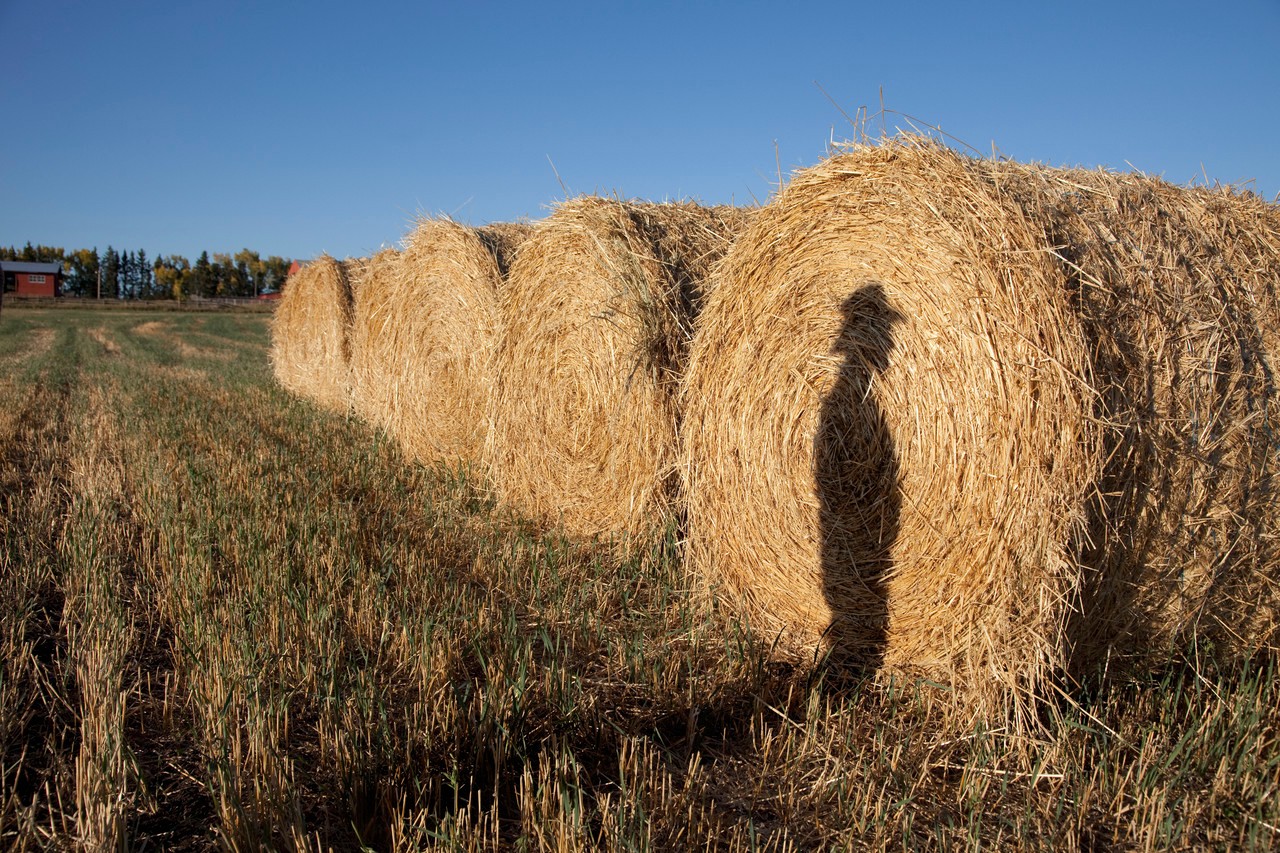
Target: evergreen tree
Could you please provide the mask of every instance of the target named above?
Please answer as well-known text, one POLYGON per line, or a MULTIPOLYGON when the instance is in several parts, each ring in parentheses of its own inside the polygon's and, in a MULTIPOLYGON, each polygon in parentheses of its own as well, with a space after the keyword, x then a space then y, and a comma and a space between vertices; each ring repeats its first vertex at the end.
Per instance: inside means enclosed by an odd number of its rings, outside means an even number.
POLYGON ((212 260, 213 277, 216 282, 213 295, 221 297, 233 295, 233 285, 231 269, 231 260, 229 255, 225 253, 213 253, 212 260))
POLYGON ((119 255, 119 293, 121 298, 128 299, 133 297, 134 275, 134 262, 132 253, 127 250, 119 255))
POLYGON ((210 262, 207 250, 202 252, 193 268, 190 284, 190 292, 192 296, 209 297, 215 294, 217 283, 214 270, 210 262))
POLYGON ((291 261, 277 256, 264 257, 246 248, 233 254, 202 251, 194 265, 180 255, 157 255, 153 263, 145 250, 119 252, 109 245, 101 254, 97 248, 68 250, 57 246, 34 245, 29 241, 21 248, 0 246, 0 260, 10 260, 61 264, 64 276, 61 293, 67 296, 92 298, 100 293, 102 299, 182 299, 188 297, 250 297, 278 291, 284 286, 291 261))
POLYGON ((242 261, 238 261, 235 266, 238 291, 237 295, 242 296, 253 296, 255 288, 251 274, 247 264, 242 261))
POLYGON ((101 262, 101 297, 105 299, 112 299, 119 298, 120 286, 119 276, 120 272, 120 257, 112 247, 109 245, 101 262))
POLYGON ((148 262, 145 251, 140 249, 136 256, 136 270, 139 298, 150 299, 155 298, 152 269, 148 262))

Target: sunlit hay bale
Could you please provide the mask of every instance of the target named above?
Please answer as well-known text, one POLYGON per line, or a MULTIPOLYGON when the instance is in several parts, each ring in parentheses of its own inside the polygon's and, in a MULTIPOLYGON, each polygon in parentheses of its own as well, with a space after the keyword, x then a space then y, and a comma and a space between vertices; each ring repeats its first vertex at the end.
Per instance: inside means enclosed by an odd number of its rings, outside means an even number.
POLYGON ((352 284, 352 316, 350 340, 351 405, 354 413, 373 423, 378 423, 362 405, 362 401, 368 393, 367 383, 370 379, 370 349, 378 347, 377 328, 369 323, 372 305, 382 307, 389 285, 399 274, 402 253, 396 249, 384 248, 370 258, 346 260, 352 284))
POLYGON ((351 296, 350 320, 347 330, 347 376, 346 383, 348 395, 347 410, 353 411, 358 378, 355 371, 356 355, 355 320, 362 293, 368 288, 376 289, 375 280, 379 277, 384 277, 396 266, 399 253, 392 249, 382 249, 372 257, 349 257, 339 262, 346 274, 351 296))
POLYGON ((562 203, 550 218, 539 224, 518 254, 501 301, 502 330, 496 353, 494 411, 486 457, 498 497, 521 513, 546 523, 561 523, 570 536, 612 536, 622 546, 649 536, 674 517, 676 409, 674 395, 707 273, 745 223, 748 214, 737 208, 625 202, 599 197, 582 197, 562 203))
POLYGON ((387 276, 381 276, 356 300, 355 338, 356 411, 397 439, 408 456, 424 462, 477 462, 480 458, 486 433, 486 415, 492 387, 490 367, 496 330, 498 293, 504 271, 530 225, 500 224, 474 229, 443 218, 422 220, 407 240, 407 248, 387 276))
POLYGON ((350 359, 353 369, 356 362, 357 336, 356 322, 360 311, 360 306, 367 293, 375 292, 384 287, 388 278, 397 274, 401 253, 395 249, 385 247, 370 258, 348 258, 341 263, 347 273, 352 295, 352 324, 349 332, 350 350, 350 359))
POLYGON ((271 330, 271 359, 276 378, 285 389, 333 410, 346 411, 349 404, 350 387, 348 335, 352 308, 352 294, 349 276, 344 264, 327 255, 322 255, 289 278, 274 313, 271 330))
POLYGON ((1069 625, 1073 670, 1081 678, 1169 660, 1193 644, 1210 641, 1219 664, 1274 640, 1280 603, 1280 568, 1276 561, 1277 462, 1276 335, 1279 329, 1275 290, 1280 283, 1280 242, 1275 209, 1254 196, 1219 190, 1178 187, 1148 176, 989 163, 993 180, 1039 225, 1059 256, 1090 353, 1105 466, 1086 498, 1088 535, 1079 559, 1085 568, 1078 606, 1069 625))
POLYGON ((823 649, 848 661, 946 684, 958 709, 974 716, 993 716, 1028 709, 1026 698, 1063 660, 1060 633, 1078 576, 1074 555, 1085 527, 1082 500, 1098 467, 1088 357, 1079 320, 1041 234, 967 159, 941 147, 910 138, 876 147, 858 146, 799 173, 755 219, 717 269, 694 337, 683 390, 682 463, 690 566, 742 605, 759 629, 779 634, 779 646, 807 655, 823 649))

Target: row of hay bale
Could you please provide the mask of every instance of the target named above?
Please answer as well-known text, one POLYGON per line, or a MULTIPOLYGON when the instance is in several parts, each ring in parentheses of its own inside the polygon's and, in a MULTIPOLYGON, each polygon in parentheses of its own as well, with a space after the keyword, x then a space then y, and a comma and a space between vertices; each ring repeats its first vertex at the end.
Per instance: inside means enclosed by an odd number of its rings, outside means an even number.
POLYGON ((674 519, 677 490, 675 397, 693 324, 710 269, 745 224, 749 213, 738 208, 583 197, 561 204, 552 216, 536 225, 500 224, 474 229, 447 219, 424 219, 406 239, 404 251, 339 262, 325 255, 291 278, 275 315, 272 356, 282 386, 336 410, 350 410, 396 438, 408 456, 422 462, 477 465, 507 505, 529 517, 561 525, 574 536, 605 536, 628 544, 647 537, 674 519))
POLYGON ((917 137, 848 149, 801 173, 760 211, 580 198, 535 225, 474 229, 439 219, 422 223, 402 251, 347 265, 323 258, 291 281, 276 315, 273 357, 284 387, 354 411, 391 432, 419 460, 476 461, 507 505, 575 534, 637 540, 683 516, 688 566, 793 650, 827 649, 845 659, 950 685, 959 708, 984 717, 1025 709, 1051 679, 1080 678, 1165 661, 1197 641, 1223 658, 1277 648, 1280 594, 1276 557, 1276 380, 1279 358, 1280 213, 1251 194, 1173 186, 1155 178, 972 159, 917 137))

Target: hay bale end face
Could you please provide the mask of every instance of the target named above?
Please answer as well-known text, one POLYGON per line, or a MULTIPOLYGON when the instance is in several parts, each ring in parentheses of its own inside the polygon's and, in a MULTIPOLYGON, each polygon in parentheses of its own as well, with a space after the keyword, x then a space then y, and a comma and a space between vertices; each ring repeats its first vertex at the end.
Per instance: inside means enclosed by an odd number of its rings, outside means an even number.
POLYGON ((842 657, 943 682, 964 693, 962 703, 985 714, 1060 663, 1060 626, 1076 576, 1069 549, 1084 527, 1075 503, 1093 468, 1087 361, 1075 317, 1033 227, 992 192, 964 159, 932 146, 895 144, 838 155, 798 175, 759 215, 718 269, 694 339, 684 389, 683 465, 690 565, 741 602, 764 630, 784 632, 796 649, 829 648, 842 657))
POLYGON ((355 309, 353 367, 356 378, 355 408, 364 418, 397 438, 407 456, 425 462, 475 462, 480 458, 487 429, 486 418, 492 386, 490 367, 496 330, 498 293, 503 272, 530 226, 501 224, 475 229, 444 219, 425 219, 418 224, 397 262, 359 293, 355 309))
POLYGON ((496 392, 486 460, 499 498, 525 515, 550 524, 561 523, 572 536, 614 536, 625 542, 643 538, 664 527, 674 515, 676 409, 674 392, 709 267, 722 255, 747 218, 742 210, 683 204, 631 203, 585 196, 562 204, 521 247, 501 300, 502 331, 496 353, 496 392))
POLYGON ((336 411, 346 411, 350 403, 349 336, 352 307, 352 291, 347 267, 326 254, 306 265, 289 279, 274 313, 271 332, 271 360, 276 378, 285 389, 336 411))

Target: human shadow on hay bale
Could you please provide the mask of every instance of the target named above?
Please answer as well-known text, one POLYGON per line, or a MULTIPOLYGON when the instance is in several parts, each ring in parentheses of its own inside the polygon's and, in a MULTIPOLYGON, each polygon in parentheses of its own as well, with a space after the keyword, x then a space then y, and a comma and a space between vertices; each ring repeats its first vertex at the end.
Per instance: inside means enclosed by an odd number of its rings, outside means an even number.
POLYGON ((883 286, 875 282, 861 287, 841 303, 842 322, 831 351, 842 359, 836 380, 822 404, 814 439, 814 475, 820 515, 820 540, 823 593, 832 615, 825 637, 833 659, 873 669, 881 664, 887 639, 888 607, 885 579, 892 566, 892 551, 898 535, 900 519, 899 458, 874 385, 878 376, 888 368, 894 344, 893 327, 905 319, 888 304, 883 286))

